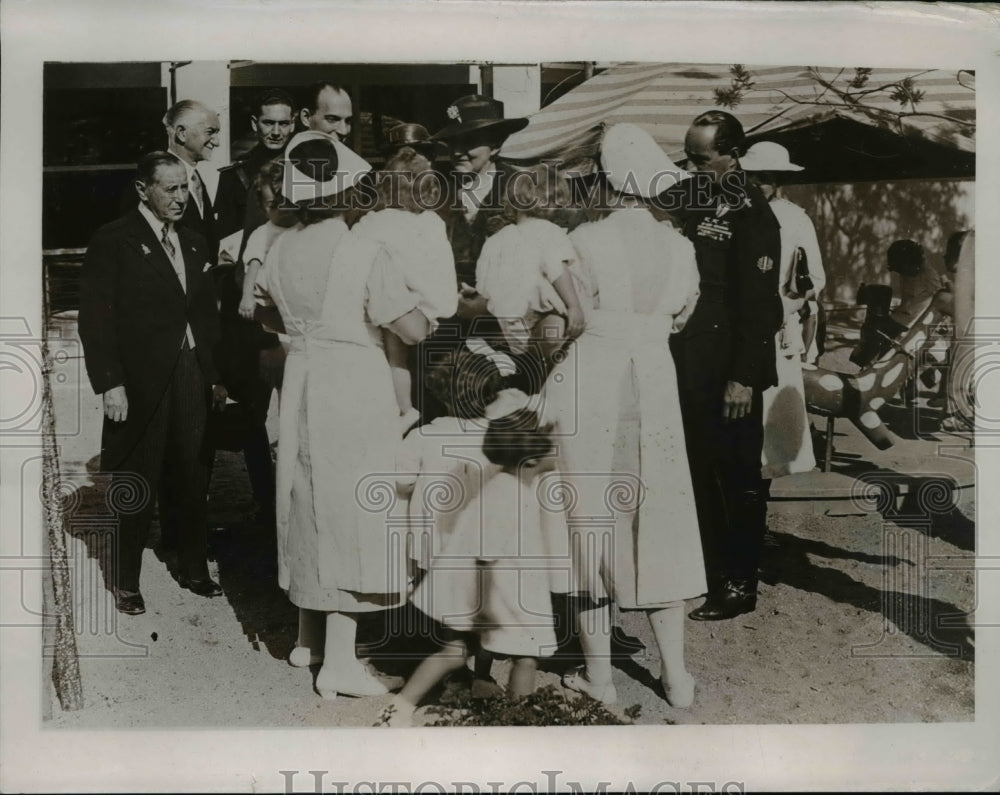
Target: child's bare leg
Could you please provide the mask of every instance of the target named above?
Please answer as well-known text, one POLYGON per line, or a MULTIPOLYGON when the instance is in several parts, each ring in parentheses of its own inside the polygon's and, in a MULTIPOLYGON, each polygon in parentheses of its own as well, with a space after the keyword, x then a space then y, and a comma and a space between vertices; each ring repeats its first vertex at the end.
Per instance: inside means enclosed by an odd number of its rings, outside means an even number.
POLYGON ((672 706, 682 708, 690 706, 694 697, 695 680, 687 670, 684 657, 684 602, 674 602, 666 607, 648 612, 650 623, 661 657, 661 679, 667 700, 672 706))
POLYGON ((429 691, 449 673, 462 667, 465 663, 467 651, 464 641, 457 639, 444 642, 439 650, 422 661, 393 701, 398 710, 412 712, 429 691))
POLYGON ((514 697, 522 697, 534 693, 535 687, 537 664, 537 659, 533 657, 513 657, 508 684, 508 693, 514 697))

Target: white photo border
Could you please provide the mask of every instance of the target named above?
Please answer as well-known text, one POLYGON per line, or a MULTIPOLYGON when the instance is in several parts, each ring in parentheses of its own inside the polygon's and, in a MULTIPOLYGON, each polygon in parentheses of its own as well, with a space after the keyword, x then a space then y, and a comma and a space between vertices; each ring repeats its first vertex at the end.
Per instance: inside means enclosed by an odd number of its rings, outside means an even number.
MULTIPOLYGON (((977 317, 1000 310, 1000 282, 995 265, 1000 248, 1000 148, 993 146, 1000 129, 999 12, 954 4, 898 3, 558 2, 399 2, 230 2, 5 0, 2 7, 2 197, 0 201, 0 317, 26 316, 41 334, 42 66, 47 61, 256 60, 282 62, 463 62, 533 63, 558 60, 651 61, 770 64, 827 64, 975 68, 977 88, 977 317)), ((978 557, 976 720, 966 724, 606 727, 589 729, 524 728, 395 730, 390 733, 342 728, 281 730, 46 731, 41 722, 41 630, 2 627, 0 770, 3 791, 285 791, 284 770, 327 770, 329 782, 437 782, 448 791, 458 782, 475 782, 487 793, 490 781, 544 791, 553 783, 544 771, 562 771, 554 783, 565 791, 567 781, 641 791, 661 782, 738 782, 747 790, 994 789, 999 781, 996 671, 1000 643, 1000 595, 1000 541, 990 519, 1000 513, 995 489, 977 493, 978 557)), ((24 450, 0 439, 3 531, 8 533, 24 450)), ((977 446, 978 484, 989 484, 999 472, 998 451, 987 438, 977 446)), ((19 598, 17 580, 0 570, 0 599, 19 598)), ((986 406, 997 405, 997 385, 984 377, 980 397, 986 406)), ((24 576, 25 588, 41 590, 40 571, 24 576)), ((43 525, 38 509, 24 519, 43 525)), ((295 785, 313 789, 304 772, 295 785)))

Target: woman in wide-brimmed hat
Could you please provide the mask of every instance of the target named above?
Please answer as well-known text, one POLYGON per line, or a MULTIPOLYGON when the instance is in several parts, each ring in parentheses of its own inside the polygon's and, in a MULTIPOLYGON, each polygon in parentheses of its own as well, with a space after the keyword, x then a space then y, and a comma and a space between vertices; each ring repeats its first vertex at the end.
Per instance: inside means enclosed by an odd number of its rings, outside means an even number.
POLYGON ((296 667, 324 662, 315 684, 322 696, 383 694, 388 691, 355 657, 356 613, 394 608, 405 598, 405 567, 394 564, 392 541, 386 531, 384 514, 373 510, 364 483, 369 474, 392 472, 399 435, 390 371, 383 349, 383 334, 394 334, 412 345, 429 332, 427 317, 417 308, 419 297, 407 288, 404 277, 383 245, 350 232, 343 219, 355 185, 370 166, 332 136, 310 130, 292 138, 284 165, 283 195, 298 208, 300 223, 273 242, 257 281, 277 309, 290 342, 282 392, 277 471, 277 516, 279 583, 300 610, 299 638, 290 660, 296 667), (325 614, 325 642, 318 625, 325 614))
POLYGON ((451 160, 452 170, 461 180, 456 201, 450 207, 449 237, 453 247, 459 280, 474 286, 476 264, 485 239, 503 223, 499 218, 502 208, 502 172, 496 162, 497 154, 507 136, 527 126, 528 120, 524 118, 505 119, 503 102, 478 95, 470 95, 457 99, 447 108, 448 124, 434 135, 433 139, 447 145, 451 160))

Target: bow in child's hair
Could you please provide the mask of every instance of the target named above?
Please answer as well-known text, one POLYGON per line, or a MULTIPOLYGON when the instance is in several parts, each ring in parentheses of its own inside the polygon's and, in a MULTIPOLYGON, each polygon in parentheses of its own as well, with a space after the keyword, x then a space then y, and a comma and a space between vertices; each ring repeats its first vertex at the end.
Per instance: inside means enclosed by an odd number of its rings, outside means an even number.
POLYGON ((517 370, 516 366, 512 358, 508 354, 498 351, 493 348, 481 338, 468 338, 466 341, 466 347, 471 353, 487 357, 497 368, 502 376, 512 376, 516 374, 517 370))

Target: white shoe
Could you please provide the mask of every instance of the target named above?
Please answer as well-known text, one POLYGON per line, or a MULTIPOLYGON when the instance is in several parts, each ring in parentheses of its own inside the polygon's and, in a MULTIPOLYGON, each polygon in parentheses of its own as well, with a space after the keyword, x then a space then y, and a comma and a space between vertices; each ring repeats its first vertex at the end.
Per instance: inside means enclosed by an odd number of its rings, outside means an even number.
POLYGON ((673 707, 682 709, 690 707, 693 703, 695 693, 696 681, 690 673, 685 672, 685 676, 681 678, 681 681, 672 686, 668 686, 666 677, 661 676, 661 681, 668 704, 673 707))
POLYGON ((587 676, 585 666, 581 666, 564 674, 562 678, 562 685, 571 690, 582 693, 606 705, 614 705, 617 701, 617 692, 613 682, 609 681, 604 685, 593 684, 587 676))
POLYGON ((316 689, 324 699, 335 699, 338 694, 358 697, 386 695, 389 691, 385 684, 378 680, 367 667, 358 662, 349 672, 326 672, 326 666, 320 670, 316 680, 316 689))

